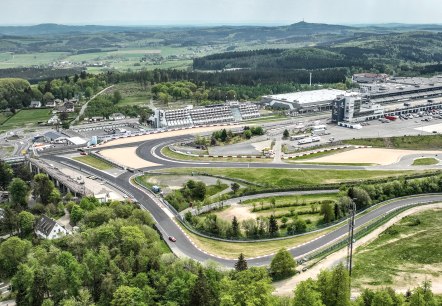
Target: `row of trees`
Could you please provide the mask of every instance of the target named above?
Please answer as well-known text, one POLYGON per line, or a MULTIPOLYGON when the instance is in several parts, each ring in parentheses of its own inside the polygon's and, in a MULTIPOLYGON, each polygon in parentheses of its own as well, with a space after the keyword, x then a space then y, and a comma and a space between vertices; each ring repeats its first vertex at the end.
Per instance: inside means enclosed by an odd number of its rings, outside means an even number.
POLYGON ((199 181, 190 180, 184 183, 182 188, 174 191, 166 195, 165 199, 177 210, 180 211, 192 205, 202 201, 206 198, 207 190, 207 186, 203 182, 199 181))

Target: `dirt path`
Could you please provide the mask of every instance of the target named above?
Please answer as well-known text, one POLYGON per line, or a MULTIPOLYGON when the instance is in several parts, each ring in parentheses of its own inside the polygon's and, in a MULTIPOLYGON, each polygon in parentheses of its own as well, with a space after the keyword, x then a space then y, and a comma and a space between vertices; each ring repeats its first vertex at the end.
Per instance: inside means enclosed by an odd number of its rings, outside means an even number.
MULTIPOLYGON (((315 279, 322 269, 330 268, 341 262, 346 260, 347 250, 344 248, 326 257, 310 269, 289 279, 274 283, 275 290, 273 294, 283 296, 292 296, 295 286, 300 282, 310 278, 315 279)), ((403 218, 409 215, 426 210, 437 208, 442 208, 442 203, 421 206, 410 209, 398 215, 389 221, 355 243, 354 248, 367 244, 375 239, 384 231, 389 227, 403 218)), ((426 278, 433 281, 432 291, 436 294, 442 294, 442 286, 441 277, 433 279, 430 277, 426 278)), ((401 284, 396 288, 392 286, 400 292, 405 291, 409 288, 405 288, 403 284, 401 284)), ((415 282, 413 279, 413 284, 409 287, 415 287, 415 282)))

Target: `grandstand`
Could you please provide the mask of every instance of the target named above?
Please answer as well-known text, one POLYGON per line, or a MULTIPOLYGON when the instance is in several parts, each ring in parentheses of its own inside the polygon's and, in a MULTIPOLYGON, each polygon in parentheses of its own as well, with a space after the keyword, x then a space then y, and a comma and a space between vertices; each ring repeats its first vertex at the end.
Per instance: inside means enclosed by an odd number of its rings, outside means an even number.
POLYGON ((150 119, 153 126, 157 128, 168 127, 183 127, 226 123, 233 122, 238 122, 243 120, 247 120, 260 117, 258 107, 254 104, 246 102, 247 103, 240 103, 236 101, 232 101, 224 104, 220 104, 197 108, 193 108, 193 106, 189 106, 185 108, 169 110, 156 110, 150 119))

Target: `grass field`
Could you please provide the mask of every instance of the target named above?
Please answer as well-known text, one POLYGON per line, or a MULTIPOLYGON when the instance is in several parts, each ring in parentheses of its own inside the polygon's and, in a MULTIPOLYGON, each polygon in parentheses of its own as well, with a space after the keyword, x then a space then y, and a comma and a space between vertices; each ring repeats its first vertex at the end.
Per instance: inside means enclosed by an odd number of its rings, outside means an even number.
POLYGON ((434 165, 439 163, 439 160, 438 160, 434 158, 417 158, 419 159, 415 159, 412 165, 416 166, 427 165, 434 165))
POLYGON ((266 207, 273 197, 275 199, 276 207, 279 205, 284 205, 292 203, 296 205, 297 204, 316 202, 319 202, 325 200, 336 200, 338 196, 338 193, 331 193, 329 194, 320 194, 298 195, 286 196, 266 197, 255 199, 247 200, 242 202, 242 204, 260 205, 263 201, 266 207))
POLYGON ((2 112, 0 112, 0 125, 6 120, 10 117, 6 114, 7 113, 2 112))
POLYGON ((414 287, 427 276, 435 277, 442 280, 442 245, 441 241, 442 229, 440 225, 442 221, 442 209, 426 211, 406 217, 389 228, 375 240, 369 244, 361 247, 356 250, 354 265, 352 284, 356 287, 392 285, 406 287, 414 287))
POLYGON ((62 52, 47 52, 43 53, 16 54, 12 55, 11 53, 0 53, 0 69, 12 68, 17 67, 27 67, 37 65, 47 65, 55 61, 60 60, 66 57, 70 53, 62 52))
POLYGON ((178 223, 186 233, 198 247, 211 254, 215 254, 227 258, 234 259, 238 258, 239 254, 243 253, 245 257, 253 257, 271 254, 271 253, 275 253, 282 248, 288 248, 295 247, 325 234, 335 229, 335 227, 329 228, 322 231, 287 239, 262 242, 249 242, 235 243, 218 241, 201 237, 191 233, 185 228, 178 223))
POLYGON ((112 91, 119 91, 123 98, 118 104, 119 106, 132 105, 148 104, 151 97, 150 88, 144 89, 139 84, 135 83, 120 83, 113 86, 112 91))
POLYGON ((201 161, 215 161, 224 162, 228 161, 229 162, 243 162, 247 163, 260 162, 260 163, 269 162, 273 160, 271 159, 243 158, 231 158, 233 157, 220 158, 202 157, 187 155, 188 154, 183 154, 173 151, 168 147, 164 147, 161 151, 162 154, 172 159, 178 160, 201 161))
POLYGON ((7 130, 19 127, 24 127, 35 126, 39 122, 46 122, 51 116, 51 109, 26 109, 18 112, 4 123, 0 125, 0 130, 7 130))
POLYGON ((382 148, 406 149, 425 150, 440 150, 442 146, 442 135, 422 135, 418 136, 405 136, 382 138, 370 138, 360 139, 344 140, 343 142, 347 144, 356 145, 365 145, 382 148))
POLYGON ((164 172, 180 174, 190 174, 193 172, 203 172, 212 175, 219 175, 230 178, 242 179, 251 182, 279 188, 302 185, 316 185, 330 183, 339 183, 351 181, 357 181, 371 179, 401 176, 407 174, 415 173, 415 171, 377 171, 355 170, 316 170, 294 169, 268 169, 246 168, 221 168, 217 169, 205 168, 180 168, 178 169, 166 169, 164 172))
POLYGON ((108 170, 113 168, 114 167, 110 164, 104 161, 93 156, 88 155, 86 156, 73 157, 73 159, 79 161, 97 169, 102 170, 108 170))

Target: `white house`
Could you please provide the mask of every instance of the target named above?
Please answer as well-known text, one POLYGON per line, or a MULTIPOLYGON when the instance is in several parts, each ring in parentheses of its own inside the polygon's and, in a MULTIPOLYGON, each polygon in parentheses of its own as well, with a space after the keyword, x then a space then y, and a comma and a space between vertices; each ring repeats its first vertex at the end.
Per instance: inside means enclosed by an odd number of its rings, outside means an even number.
POLYGON ((30 106, 32 108, 40 108, 42 105, 43 104, 39 101, 31 101, 30 106))
POLYGON ((35 231, 38 237, 40 237, 44 239, 54 239, 62 237, 68 234, 68 232, 62 225, 58 223, 54 220, 50 218, 45 215, 42 215, 39 220, 36 226, 35 231))

